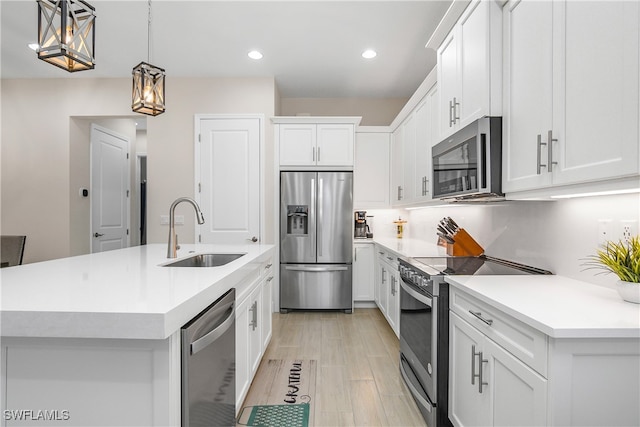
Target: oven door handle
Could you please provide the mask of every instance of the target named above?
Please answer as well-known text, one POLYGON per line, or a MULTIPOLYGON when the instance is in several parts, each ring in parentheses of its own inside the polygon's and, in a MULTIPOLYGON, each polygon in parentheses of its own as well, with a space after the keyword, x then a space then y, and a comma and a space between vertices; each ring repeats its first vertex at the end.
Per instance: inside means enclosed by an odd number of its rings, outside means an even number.
POLYGON ((422 303, 430 307, 434 306, 433 305, 432 302, 432 298, 429 297, 421 294, 417 292, 408 285, 406 284, 404 280, 403 281, 402 279, 401 284, 402 289, 406 292, 412 297, 422 303))

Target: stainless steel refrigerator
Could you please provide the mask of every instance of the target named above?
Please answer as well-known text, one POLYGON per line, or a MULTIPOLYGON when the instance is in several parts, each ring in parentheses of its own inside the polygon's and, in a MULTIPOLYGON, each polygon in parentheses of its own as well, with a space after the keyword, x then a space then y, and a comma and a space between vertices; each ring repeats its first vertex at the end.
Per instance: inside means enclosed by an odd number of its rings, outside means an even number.
POLYGON ((280 217, 280 304, 281 312, 296 309, 331 309, 352 312, 352 242, 353 172, 304 172, 281 172, 280 178, 281 192, 280 217))

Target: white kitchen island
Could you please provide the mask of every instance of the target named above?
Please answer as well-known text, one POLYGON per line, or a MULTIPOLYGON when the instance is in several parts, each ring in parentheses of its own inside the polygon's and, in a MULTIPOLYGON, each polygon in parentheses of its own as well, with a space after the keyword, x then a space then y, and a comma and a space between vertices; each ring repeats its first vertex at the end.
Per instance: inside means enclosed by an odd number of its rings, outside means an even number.
POLYGON ((178 253, 178 259, 197 253, 247 253, 224 266, 194 268, 166 267, 166 245, 157 244, 43 262, 2 269, 0 275, 2 382, 1 387, 2 425, 121 426, 180 426, 180 328, 231 288, 236 288, 236 302, 245 299, 261 276, 265 263, 273 257, 273 245, 184 245, 178 253))
POLYGON ((455 426, 480 425, 614 426, 639 426, 640 420, 640 305, 622 301, 615 290, 559 276, 450 276, 445 279, 450 283, 450 342, 449 417, 455 426))

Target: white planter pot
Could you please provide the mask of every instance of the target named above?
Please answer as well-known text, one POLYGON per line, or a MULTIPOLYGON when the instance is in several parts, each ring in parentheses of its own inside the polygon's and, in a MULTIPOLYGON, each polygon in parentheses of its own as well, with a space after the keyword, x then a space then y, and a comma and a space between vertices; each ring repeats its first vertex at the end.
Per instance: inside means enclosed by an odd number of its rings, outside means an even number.
POLYGON ((634 303, 640 304, 640 284, 638 283, 627 282, 619 280, 616 284, 616 287, 620 296, 626 301, 634 303))

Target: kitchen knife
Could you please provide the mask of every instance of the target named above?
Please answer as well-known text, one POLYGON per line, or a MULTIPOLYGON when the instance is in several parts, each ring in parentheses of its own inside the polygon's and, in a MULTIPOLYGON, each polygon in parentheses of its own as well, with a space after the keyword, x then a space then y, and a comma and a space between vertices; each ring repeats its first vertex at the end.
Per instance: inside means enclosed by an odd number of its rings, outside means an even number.
POLYGON ((443 239, 445 241, 450 244, 454 244, 455 242, 455 240, 448 235, 438 232, 437 235, 443 239))

